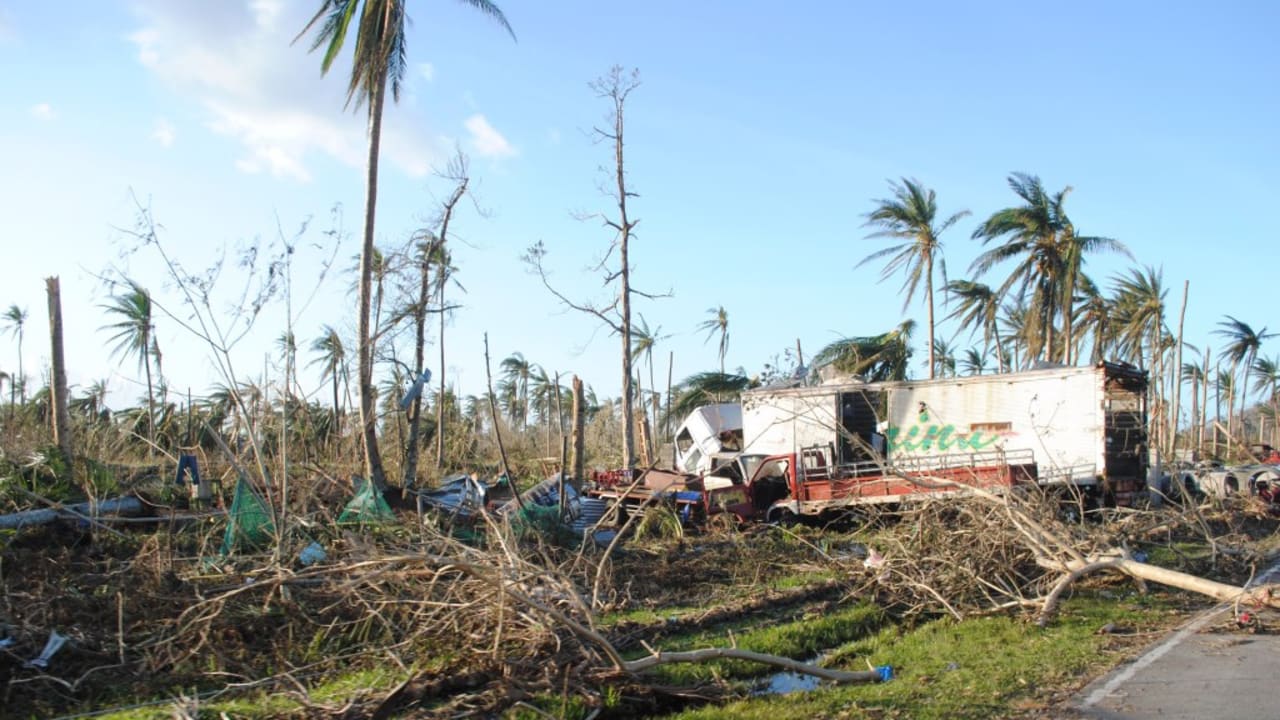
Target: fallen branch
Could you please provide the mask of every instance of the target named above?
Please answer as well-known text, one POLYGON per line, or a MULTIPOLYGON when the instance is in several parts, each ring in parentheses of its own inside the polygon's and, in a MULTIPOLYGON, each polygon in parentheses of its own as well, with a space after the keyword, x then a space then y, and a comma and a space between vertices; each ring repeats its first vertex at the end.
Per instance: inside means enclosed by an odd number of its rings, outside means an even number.
POLYGON ((625 662, 623 670, 635 674, 663 664, 684 663, 695 663, 724 658, 742 660, 764 664, 838 683, 860 683, 879 682, 886 679, 886 675, 877 670, 859 671, 853 672, 830 669, 784 657, 735 648, 707 648, 691 651, 669 652, 655 652, 643 658, 625 662))

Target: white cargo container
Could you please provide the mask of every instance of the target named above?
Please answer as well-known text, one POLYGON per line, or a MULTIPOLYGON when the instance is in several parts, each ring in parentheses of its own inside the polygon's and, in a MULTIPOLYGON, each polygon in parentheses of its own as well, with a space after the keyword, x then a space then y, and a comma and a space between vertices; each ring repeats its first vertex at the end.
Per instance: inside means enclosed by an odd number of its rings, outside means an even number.
POLYGON ((1130 366, 1104 363, 1089 367, 1058 367, 1014 373, 919 381, 829 384, 815 387, 752 390, 742 394, 743 453, 771 455, 794 453, 813 447, 826 448, 839 466, 882 460, 899 467, 956 466, 967 454, 1028 451, 1033 454, 1041 483, 1082 486, 1109 503, 1129 504, 1145 483, 1147 466, 1146 407, 1147 374, 1130 366))

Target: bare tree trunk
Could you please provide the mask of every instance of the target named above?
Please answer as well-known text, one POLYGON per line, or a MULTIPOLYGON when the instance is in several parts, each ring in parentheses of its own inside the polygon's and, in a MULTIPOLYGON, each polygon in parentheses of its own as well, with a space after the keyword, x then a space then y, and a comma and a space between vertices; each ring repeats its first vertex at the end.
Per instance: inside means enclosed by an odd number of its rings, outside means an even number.
POLYGON ((1184 285, 1184 293, 1180 313, 1176 350, 1176 359, 1174 365, 1174 378, 1172 403, 1171 438, 1170 449, 1172 458, 1176 459, 1178 421, 1180 410, 1180 401, 1182 385, 1181 380, 1183 344, 1185 317, 1189 293, 1189 280, 1185 280, 1184 285))
POLYGON ((1202 394, 1201 411, 1199 422, 1199 448, 1203 451, 1205 444, 1205 433, 1207 426, 1207 412, 1209 395, 1210 379, 1210 349, 1206 347, 1204 361, 1202 382, 1203 386, 1201 390, 1202 394))
MULTIPOLYGON (((674 357, 674 351, 669 351, 669 358, 668 375, 666 393, 667 400, 666 405, 666 414, 664 426, 664 434, 668 442, 672 440, 671 416, 670 418, 673 398, 673 379, 674 357)), ((799 347, 799 342, 797 339, 797 347, 799 347)))
POLYGON ((73 444, 68 413, 68 395, 66 369, 64 355, 62 315, 61 311, 59 278, 55 276, 46 279, 51 341, 52 368, 51 389, 52 421, 54 441, 67 462, 68 472, 73 474, 73 444))
POLYGON ((504 475, 507 480, 519 507, 523 511, 525 507, 516 482, 510 471, 510 467, 499 427, 497 411, 491 376, 488 338, 487 331, 484 335, 486 378, 488 394, 494 433, 499 451, 504 475))
POLYGON ((623 115, 625 94, 616 85, 613 94, 615 106, 614 129, 617 193, 619 216, 620 289, 622 383, 623 447, 622 467, 630 470, 635 463, 634 417, 632 403, 631 295, 629 265, 629 242, 633 225, 627 215, 627 194, 624 167, 623 115))
POLYGON ((378 489, 385 488, 386 482, 378 445, 376 411, 373 380, 373 368, 375 356, 375 341, 371 333, 370 318, 373 290, 373 262, 376 249, 374 239, 381 130, 386 84, 385 75, 376 86, 370 99, 369 142, 367 165, 365 218, 360 265, 358 311, 358 387, 365 473, 378 489))
POLYGON ((933 285, 933 261, 931 253, 927 258, 925 279, 926 283, 928 334, 928 355, 929 379, 935 379, 935 327, 933 285))

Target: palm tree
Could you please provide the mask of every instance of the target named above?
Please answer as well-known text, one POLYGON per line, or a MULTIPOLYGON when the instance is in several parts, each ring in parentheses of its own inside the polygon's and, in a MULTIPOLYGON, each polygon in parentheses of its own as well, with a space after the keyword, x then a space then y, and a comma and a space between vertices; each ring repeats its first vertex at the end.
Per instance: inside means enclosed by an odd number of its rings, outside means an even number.
POLYGON ((959 320, 961 331, 969 329, 971 334, 978 329, 982 330, 984 343, 983 352, 984 357, 993 345, 996 349, 998 371, 1003 372, 1007 369, 998 323, 1000 308, 999 296, 987 285, 969 280, 957 280, 946 283, 945 290, 950 297, 958 299, 957 307, 946 318, 950 320, 959 320))
MULTIPOLYGON (((670 336, 661 334, 661 326, 654 328, 649 327, 643 315, 639 315, 639 323, 631 325, 632 342, 631 347, 631 358, 633 363, 643 357, 647 361, 650 383, 650 391, 655 398, 660 397, 655 386, 652 356, 656 343, 670 336)), ((654 408, 653 422, 655 429, 659 421, 657 408, 654 408)))
POLYGON ((720 337, 718 347, 721 374, 725 373, 725 358, 729 344, 729 323, 727 310, 722 306, 706 310, 710 317, 698 325, 697 331, 707 331, 706 343, 719 332, 720 337))
MULTIPOLYGON (((743 374, 730 374, 715 372, 705 372, 696 374, 685 379, 677 386, 676 397, 667 414, 669 420, 684 417, 700 406, 722 401, 725 397, 735 399, 752 385, 750 378, 743 374)), ((598 406, 593 394, 589 405, 598 406)))
POLYGON ((16 384, 13 377, 9 378, 11 386, 11 403, 15 383, 21 399, 25 405, 26 399, 25 391, 26 377, 23 370, 23 356, 22 349, 25 323, 28 317, 27 309, 21 308, 16 304, 11 304, 0 319, 4 320, 6 329, 10 331, 11 335, 17 339, 18 361, 18 370, 16 384))
POLYGON ((1018 299, 1001 305, 1001 314, 998 322, 1004 329, 1004 342, 1008 345, 1008 349, 1002 352, 1007 356, 1012 356, 1011 368, 1023 368, 1030 365, 1033 356, 1031 352, 1032 343, 1028 341, 1028 332, 1029 326, 1027 318, 1029 313, 1024 299, 1018 299), (1026 349, 1026 364, 1022 359, 1022 348, 1026 349))
POLYGON ((132 356, 136 357, 139 367, 144 368, 147 386, 149 458, 155 441, 155 401, 153 384, 152 361, 156 363, 158 372, 161 356, 154 334, 153 305, 149 292, 133 281, 128 281, 130 290, 124 294, 112 296, 112 303, 100 306, 119 321, 99 328, 114 333, 109 341, 116 344, 110 353, 123 359, 132 356))
POLYGON ((1280 383, 1280 357, 1259 357, 1254 361, 1251 371, 1256 379, 1256 384, 1266 390, 1265 399, 1269 406, 1273 420, 1280 419, 1280 399, 1277 395, 1277 388, 1280 383))
MULTIPOLYGON (((347 97, 348 107, 354 101, 357 108, 368 105, 368 142, 365 213, 359 279, 358 342, 358 366, 360 403, 366 470, 370 480, 380 487, 386 484, 377 442, 373 379, 374 345, 370 327, 376 207, 382 119, 388 83, 394 101, 398 102, 402 83, 407 67, 406 29, 408 21, 404 0, 322 0, 318 11, 297 36, 295 42, 314 28, 316 32, 310 51, 325 47, 320 71, 326 75, 342 50, 351 23, 361 6, 347 97)), ((492 18, 514 35, 502 11, 489 0, 463 0, 468 4, 492 18)))
POLYGON ((984 252, 971 264, 971 271, 981 275, 1007 259, 1018 263, 997 292, 1002 296, 1012 292, 1016 298, 1029 298, 1027 322, 1029 356, 1055 360, 1055 348, 1060 348, 1063 362, 1071 362, 1072 323, 1074 312, 1075 288, 1083 279, 1082 267, 1087 254, 1099 250, 1109 250, 1129 254, 1120 242, 1107 238, 1079 235, 1065 212, 1064 203, 1072 188, 1068 186, 1056 194, 1049 194, 1038 177, 1022 173, 1012 173, 1007 180, 1011 188, 1024 204, 1003 209, 993 214, 974 231, 973 237, 986 243, 1003 238, 1003 243, 984 252), (1062 318, 1064 340, 1055 344, 1054 323, 1060 314, 1062 318))
POLYGON ((960 362, 965 374, 971 376, 982 375, 986 370, 987 350, 984 348, 981 352, 976 348, 968 348, 963 358, 960 362))
POLYGON ((1083 339, 1087 334, 1092 336, 1090 363, 1094 364, 1104 360, 1113 345, 1115 337, 1112 320, 1113 305, 1109 299, 1104 296, 1094 282, 1087 277, 1081 279, 1080 292, 1083 300, 1075 309, 1074 326, 1079 332, 1074 334, 1073 341, 1076 346, 1073 350, 1073 358, 1079 353, 1079 348, 1083 346, 1083 339))
POLYGON ((521 352, 515 352, 500 362, 500 370, 503 374, 502 390, 507 397, 508 410, 513 424, 517 424, 522 429, 526 427, 529 408, 529 388, 530 380, 537 365, 526 360, 521 352))
POLYGON ((347 369, 344 345, 337 331, 330 325, 326 324, 321 327, 321 335, 313 340, 310 346, 311 351, 320 354, 307 365, 310 366, 321 365, 321 382, 327 379, 331 382, 333 409, 332 407, 334 445, 335 455, 340 454, 342 433, 341 416, 341 407, 339 399, 339 381, 347 377, 347 369))
POLYGON ((929 373, 931 378, 937 377, 944 378, 949 376, 954 377, 956 372, 956 359, 952 350, 944 340, 940 339, 935 339, 932 351, 930 354, 936 366, 936 372, 929 373))
POLYGON ((1168 334, 1165 327, 1165 298, 1168 290, 1163 286, 1162 271, 1148 266, 1142 269, 1133 268, 1126 274, 1113 278, 1113 296, 1111 315, 1119 350, 1140 367, 1150 367, 1154 372, 1158 372, 1163 335, 1168 334))
POLYGON ((829 344, 818 352, 810 362, 815 369, 830 365, 840 372, 861 376, 869 382, 892 380, 905 380, 912 352, 909 342, 915 327, 914 320, 906 320, 893 330, 874 336, 842 338, 829 344))
POLYGON ((1075 362, 1074 347, 1074 327, 1077 287, 1084 289, 1086 302, 1090 299, 1089 290, 1097 290, 1092 281, 1083 271, 1086 255, 1100 251, 1116 252, 1132 259, 1132 255, 1125 245, 1116 240, 1102 237, 1079 235, 1060 205, 1056 211, 1063 225, 1060 241, 1063 247, 1063 264, 1061 282, 1061 297, 1063 364, 1070 365, 1075 362))
POLYGON ((869 238, 889 237, 901 242, 871 254, 858 263, 857 267, 882 258, 890 258, 881 272, 881 281, 900 270, 905 274, 903 313, 907 309, 922 279, 925 284, 929 356, 928 361, 929 377, 934 378, 935 366, 934 266, 936 262, 946 282, 945 263, 941 256, 942 250, 940 235, 970 212, 963 209, 937 224, 936 192, 923 187, 918 181, 902 178, 901 184, 890 181, 893 197, 876 201, 878 206, 867 215, 866 225, 878 228, 869 238))
POLYGON ((1202 435, 1200 431, 1203 427, 1204 421, 1200 414, 1201 410, 1200 403, 1200 389, 1207 380, 1203 370, 1197 363, 1183 363, 1181 370, 1181 384, 1190 383, 1191 387, 1191 425, 1195 430, 1191 437, 1197 448, 1202 440, 1202 435))
MULTIPOLYGON (((1239 377, 1241 384, 1239 395, 1240 399, 1240 416, 1242 427, 1249 386, 1249 369, 1253 367, 1255 360, 1264 340, 1274 337, 1276 333, 1268 333, 1266 328, 1256 331, 1248 324, 1227 314, 1226 320, 1216 324, 1222 329, 1212 331, 1228 339, 1228 344, 1223 350, 1224 355, 1232 361, 1231 373, 1234 379, 1242 365, 1244 370, 1239 377)), ((1228 427, 1233 427, 1231 420, 1233 410, 1229 407, 1228 427)))

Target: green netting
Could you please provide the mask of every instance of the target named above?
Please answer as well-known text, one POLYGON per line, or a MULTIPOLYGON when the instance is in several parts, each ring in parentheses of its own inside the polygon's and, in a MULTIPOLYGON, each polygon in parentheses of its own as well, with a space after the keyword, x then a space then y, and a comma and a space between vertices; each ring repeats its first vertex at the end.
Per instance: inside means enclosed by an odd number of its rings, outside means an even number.
POLYGON ((373 483, 364 482, 355 496, 344 508, 338 519, 338 524, 374 524, 393 521, 395 517, 393 512, 380 492, 374 487, 373 483))
POLYGON ((264 500, 255 492, 243 476, 237 482, 233 501, 228 513, 228 523, 220 553, 225 556, 238 549, 257 548, 267 543, 273 536, 275 530, 270 511, 264 500))

